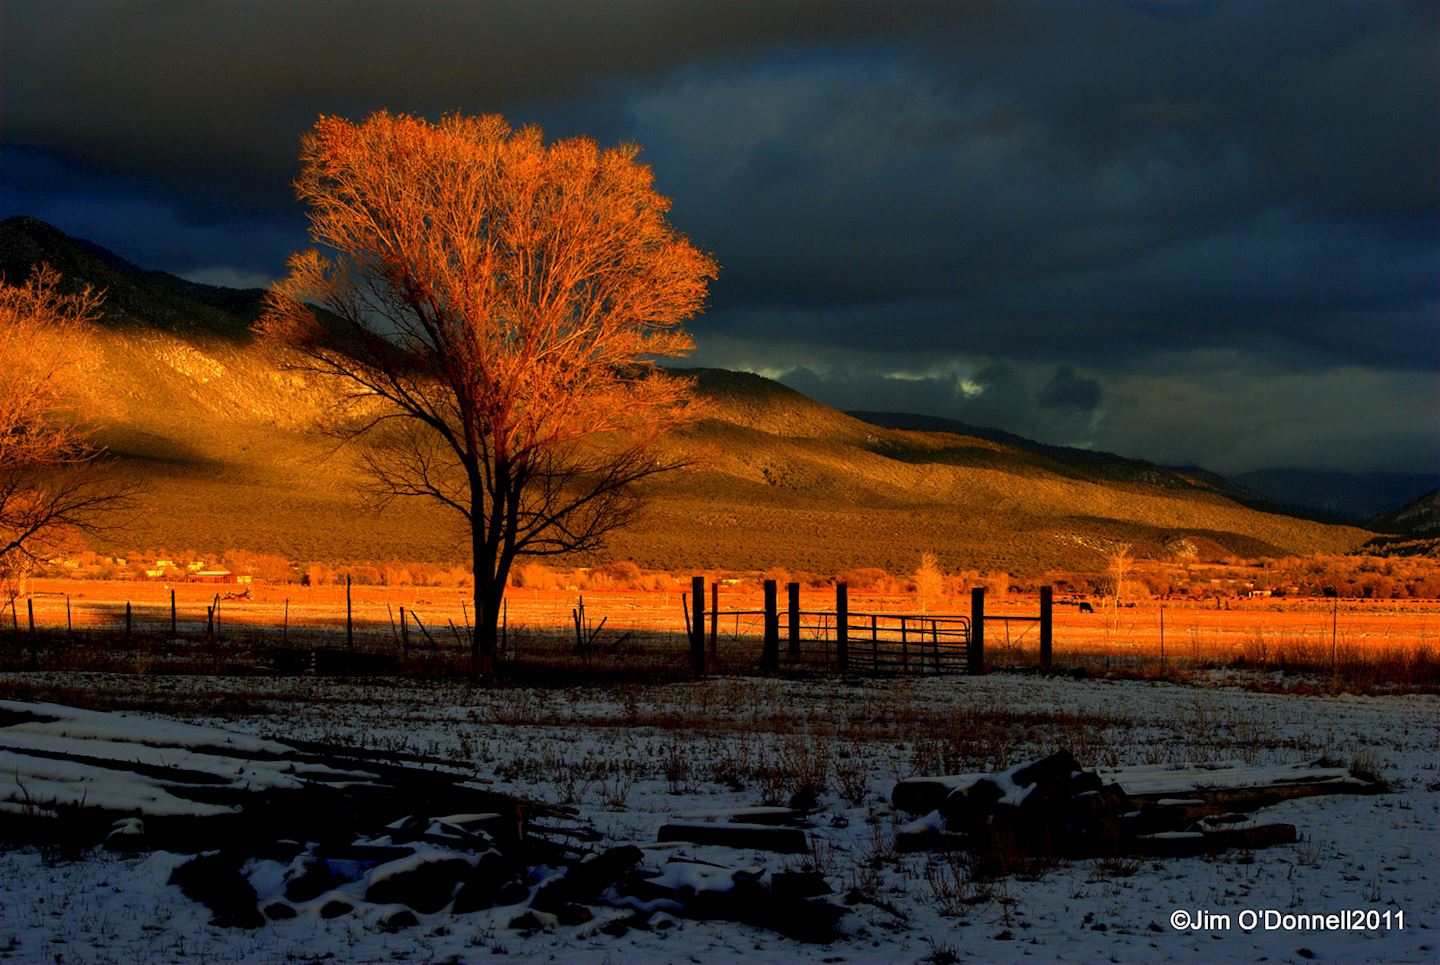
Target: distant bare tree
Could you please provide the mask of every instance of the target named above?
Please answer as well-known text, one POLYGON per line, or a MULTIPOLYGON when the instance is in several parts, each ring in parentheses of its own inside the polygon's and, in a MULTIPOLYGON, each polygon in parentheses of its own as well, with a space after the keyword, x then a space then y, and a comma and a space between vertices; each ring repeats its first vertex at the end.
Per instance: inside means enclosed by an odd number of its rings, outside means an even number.
POLYGON ((1111 633, 1118 632, 1123 597, 1128 593, 1132 565, 1131 544, 1123 543, 1113 547, 1107 561, 1107 582, 1112 593, 1111 608, 1111 633))
POLYGON ((127 503, 129 491, 108 483, 96 465, 100 452, 83 426, 66 409, 66 381, 78 361, 88 327, 98 314, 102 295, 87 287, 75 294, 61 293, 59 273, 40 265, 22 285, 0 284, 0 413, 0 581, 11 598, 19 594, 35 563, 62 550, 77 533, 93 531, 107 515, 127 503))
POLYGON ((919 564, 913 575, 921 614, 928 613, 931 607, 935 606, 944 595, 945 578, 933 553, 922 552, 919 564))
POLYGON ((637 506, 633 484, 675 465, 656 456, 659 436, 686 418, 691 382, 658 371, 654 357, 686 355, 694 343, 679 326, 700 309, 716 265, 667 224, 668 204, 632 145, 603 150, 586 137, 546 144, 538 128, 511 129, 502 118, 448 116, 438 123, 380 112, 359 123, 323 116, 303 141, 298 196, 310 206, 311 237, 334 255, 311 251, 292 256, 289 277, 274 287, 258 333, 298 353, 301 366, 343 385, 348 401, 342 437, 367 442, 360 450, 381 502, 400 496, 425 496, 457 511, 470 525, 476 618, 473 658, 478 672, 493 671, 499 609, 514 558, 590 549, 631 518, 637 506))

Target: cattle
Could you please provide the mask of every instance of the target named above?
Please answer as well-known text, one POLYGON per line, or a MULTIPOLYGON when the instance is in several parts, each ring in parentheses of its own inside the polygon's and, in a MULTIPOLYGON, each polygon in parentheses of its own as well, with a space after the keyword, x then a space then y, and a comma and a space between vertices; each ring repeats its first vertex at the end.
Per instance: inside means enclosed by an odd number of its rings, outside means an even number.
POLYGON ((1093 613, 1094 609, 1092 604, 1088 602, 1080 602, 1078 605, 1079 612, 1086 613, 1093 613))

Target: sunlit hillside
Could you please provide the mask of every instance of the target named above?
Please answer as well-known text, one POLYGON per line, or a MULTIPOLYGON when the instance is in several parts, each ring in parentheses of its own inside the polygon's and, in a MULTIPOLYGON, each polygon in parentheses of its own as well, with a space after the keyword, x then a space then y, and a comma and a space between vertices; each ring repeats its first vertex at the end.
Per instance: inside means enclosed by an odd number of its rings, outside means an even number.
MULTIPOLYGON (((607 555, 661 568, 798 569, 827 573, 863 565, 912 570, 921 551, 935 552, 946 568, 1005 569, 1015 573, 1096 566, 1119 544, 1130 544, 1135 555, 1163 557, 1201 542, 1238 555, 1347 551, 1370 536, 1361 529, 1328 525, 1242 506, 1203 483, 1154 466, 1089 454, 1081 461, 976 436, 888 429, 860 421, 755 375, 696 369, 698 392, 711 402, 709 416, 668 441, 670 452, 691 466, 651 485, 651 509, 633 530, 615 537, 607 555)), ((106 324, 92 337, 73 387, 78 411, 113 455, 116 475, 143 483, 144 492, 130 528, 105 538, 110 548, 245 549, 332 562, 397 559, 463 562, 466 551, 453 517, 425 504, 398 505, 377 516, 361 506, 361 478, 345 452, 317 430, 336 403, 330 391, 284 369, 245 335, 261 294, 212 288, 145 271, 25 218, 0 225, 0 262, 11 279, 39 257, 110 292, 106 324)))

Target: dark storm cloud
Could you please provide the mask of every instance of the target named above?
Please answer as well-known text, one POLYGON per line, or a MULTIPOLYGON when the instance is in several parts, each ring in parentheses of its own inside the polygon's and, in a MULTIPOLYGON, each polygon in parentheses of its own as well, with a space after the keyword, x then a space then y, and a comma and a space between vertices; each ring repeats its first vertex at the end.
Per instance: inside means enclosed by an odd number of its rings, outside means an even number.
POLYGON ((1061 366, 1042 390, 1039 397, 1040 406, 1048 408, 1070 409, 1087 411, 1096 409, 1100 404, 1104 394, 1099 383, 1096 379, 1079 376, 1068 366, 1061 366))
POLYGON ((357 117, 377 107, 424 113, 501 111, 515 121, 644 145, 676 222, 722 262, 710 313, 694 323, 701 363, 762 369, 844 407, 921 409, 1064 442, 1240 468, 1280 451, 1303 463, 1332 457, 1323 431, 1291 438, 1325 410, 1371 464, 1437 459, 1440 417, 1433 390, 1440 365, 1440 89, 1435 58, 1440 8, 1429 2, 1178 0, 952 3, 515 0, 493 3, 112 2, 52 4, 7 0, 0 13, 2 213, 33 213, 143 263, 218 281, 280 274, 285 253, 304 244, 302 215, 290 194, 299 136, 321 111, 357 117), (1206 431, 1192 408, 1202 402, 1234 417, 1206 431))
POLYGON ((201 4, 150 0, 81 0, 59 4, 43 0, 6 0, 0 46, 6 70, 3 99, 7 141, 58 152, 101 172, 118 172, 196 191, 212 206, 236 195, 246 203, 285 204, 299 136, 320 113, 360 114, 381 106, 414 112, 487 111, 582 94, 613 78, 656 76, 693 61, 746 56, 755 46, 850 40, 888 31, 910 15, 976 30, 988 20, 984 3, 963 11, 943 2, 905 5, 801 0, 733 4, 684 0, 566 0, 298 2, 279 0, 207 0, 201 4))

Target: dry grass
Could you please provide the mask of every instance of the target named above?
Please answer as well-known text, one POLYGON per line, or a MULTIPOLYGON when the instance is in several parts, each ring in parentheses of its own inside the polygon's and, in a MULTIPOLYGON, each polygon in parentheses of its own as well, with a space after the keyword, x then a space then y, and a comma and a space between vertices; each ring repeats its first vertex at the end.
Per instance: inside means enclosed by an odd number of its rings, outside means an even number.
MULTIPOLYGON (((1326 601, 1295 599, 1216 609, 1214 604, 1149 603, 1086 615, 1067 603, 1055 606, 1053 672, 1204 682, 1218 673, 1241 685, 1306 692, 1440 692, 1440 606, 1432 601, 1326 601)), ((247 600, 221 600, 212 641, 205 614, 220 587, 178 584, 178 633, 170 633, 169 591, 159 583, 36 582, 36 636, 28 635, 26 601, 20 600, 13 631, 8 610, 0 615, 0 667, 164 675, 292 672, 303 669, 311 648, 346 649, 344 588, 254 584, 247 600), (126 600, 132 602, 132 635, 124 636, 126 600)), ((577 598, 572 590, 511 590, 502 656, 509 681, 543 683, 672 681, 692 678, 679 592, 585 591, 586 625, 602 629, 577 641, 570 617, 577 598)), ((460 677, 468 674, 468 590, 443 587, 355 587, 355 648, 379 661, 353 670, 425 677, 460 677), (411 620, 407 646, 395 618, 399 607, 420 615, 427 634, 411 620)), ((1039 605, 1030 594, 995 594, 987 607, 986 666, 993 671, 1039 671, 1038 624, 1001 620, 1005 614, 1034 617, 1039 605)), ((722 617, 711 663, 716 674, 752 674, 759 668, 761 622, 757 616, 722 617)), ((791 665, 782 640, 782 673, 813 673, 828 647, 833 658, 833 623, 813 614, 802 621, 802 662, 791 665)), ((851 593, 851 612, 915 612, 913 594, 851 593)), ((758 588, 726 586, 721 596, 722 612, 759 607, 758 588)), ((801 599, 805 607, 833 607, 832 590, 809 588, 801 599)), ((957 743, 940 748, 932 735, 926 755, 976 758, 957 743)), ((951 596, 936 606, 964 614, 969 604, 951 596)), ((912 668, 928 667, 923 645, 911 648, 912 668)), ((983 730, 962 739, 984 745, 983 730)), ((867 646, 852 630, 852 649, 867 646)))

